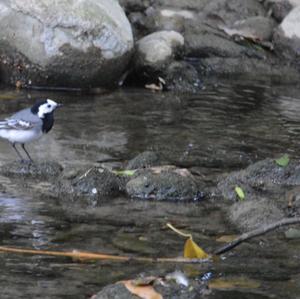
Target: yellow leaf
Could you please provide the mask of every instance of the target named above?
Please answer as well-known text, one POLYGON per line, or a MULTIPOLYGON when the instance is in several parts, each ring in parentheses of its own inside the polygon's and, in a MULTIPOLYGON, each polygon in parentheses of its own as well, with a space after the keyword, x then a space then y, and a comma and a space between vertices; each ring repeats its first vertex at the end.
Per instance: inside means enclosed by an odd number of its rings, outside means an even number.
POLYGON ((139 296, 140 298, 147 299, 163 299, 162 295, 160 294, 156 291, 154 289, 151 285, 147 285, 139 286, 134 285, 133 281, 132 280, 128 280, 126 281, 122 281, 122 282, 127 289, 128 289, 128 291, 135 295, 139 296))
POLYGON ((192 258, 205 259, 209 258, 209 255, 193 241, 191 237, 187 239, 184 246, 184 257, 187 258, 192 258))
POLYGON ((226 278, 228 279, 222 278, 214 279, 210 281, 208 285, 210 289, 234 289, 238 288, 247 289, 245 288, 254 289, 260 287, 260 283, 257 281, 243 277, 234 277, 232 278, 226 278))

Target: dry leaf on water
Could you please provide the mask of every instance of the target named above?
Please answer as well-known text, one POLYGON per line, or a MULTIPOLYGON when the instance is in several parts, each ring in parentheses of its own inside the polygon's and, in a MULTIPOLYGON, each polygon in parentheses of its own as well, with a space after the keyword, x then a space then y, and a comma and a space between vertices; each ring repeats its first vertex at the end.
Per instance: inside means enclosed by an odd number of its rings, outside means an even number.
POLYGON ((239 236, 236 235, 225 235, 218 237, 216 240, 217 242, 226 243, 232 242, 234 240, 239 236))
POLYGON ((135 295, 139 296, 140 298, 147 299, 163 299, 162 295, 158 293, 158 292, 154 290, 153 286, 149 285, 136 285, 136 284, 135 280, 128 280, 126 281, 125 281, 120 282, 124 284, 124 285, 128 290, 130 292, 135 295))
POLYGON ((150 89, 152 91, 161 91, 163 90, 163 86, 162 83, 159 82, 158 84, 153 84, 155 83, 151 84, 146 84, 145 87, 146 89, 150 89))
POLYGON ((210 257, 210 255, 208 254, 193 241, 192 236, 191 234, 185 233, 179 230, 169 223, 167 223, 167 226, 175 232, 180 235, 184 237, 188 238, 185 243, 184 248, 184 258, 189 258, 194 259, 192 258, 202 259, 206 259, 210 257))

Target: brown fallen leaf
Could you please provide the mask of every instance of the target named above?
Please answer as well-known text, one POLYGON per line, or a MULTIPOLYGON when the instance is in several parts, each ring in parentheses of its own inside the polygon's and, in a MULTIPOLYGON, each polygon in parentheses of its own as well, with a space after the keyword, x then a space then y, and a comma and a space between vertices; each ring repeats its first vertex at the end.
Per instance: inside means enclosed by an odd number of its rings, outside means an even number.
POLYGON ((192 175, 188 169, 184 168, 177 168, 176 166, 172 165, 165 165, 163 166, 155 166, 150 168, 153 173, 155 174, 159 174, 164 171, 171 171, 181 176, 186 177, 191 177, 192 175))
POLYGON ((172 170, 172 171, 176 169, 176 167, 172 165, 166 165, 162 166, 154 166, 150 168, 152 172, 152 173, 157 174, 159 174, 164 171, 168 171, 172 170))
POLYGON ((139 277, 133 280, 131 280, 132 284, 135 286, 140 286, 151 285, 156 281, 161 279, 155 276, 148 276, 146 277, 139 277))
POLYGON ((153 91, 162 91, 163 89, 163 84, 160 82, 157 84, 152 83, 154 84, 146 84, 145 87, 147 89, 149 89, 153 91))
POLYGON ((236 235, 225 235, 218 237, 216 240, 217 242, 226 243, 232 242, 234 240, 239 236, 236 235))
POLYGON ((154 290, 153 286, 149 285, 136 286, 133 282, 133 280, 129 280, 125 281, 121 281, 128 290, 128 291, 137 296, 138 296, 143 299, 163 299, 162 295, 156 291, 154 290))
POLYGON ((17 81, 16 81, 15 85, 17 89, 21 89, 23 86, 23 82, 19 80, 17 81))
POLYGON ((173 171, 183 177, 191 177, 192 175, 190 171, 188 169, 184 168, 178 168, 173 171))

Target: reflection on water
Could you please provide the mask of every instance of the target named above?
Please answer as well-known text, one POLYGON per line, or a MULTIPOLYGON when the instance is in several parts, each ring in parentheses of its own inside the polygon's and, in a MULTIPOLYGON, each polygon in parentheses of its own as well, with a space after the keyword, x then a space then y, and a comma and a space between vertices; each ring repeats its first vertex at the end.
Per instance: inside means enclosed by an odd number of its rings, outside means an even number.
MULTIPOLYGON (((273 86, 267 83, 234 81, 211 85, 196 95, 177 95, 166 93, 154 93, 142 90, 121 90, 103 95, 91 95, 76 93, 35 92, 2 90, 0 110, 0 118, 4 118, 18 110, 30 105, 39 97, 52 98, 64 104, 64 108, 57 112, 55 126, 49 135, 27 147, 37 160, 55 159, 67 167, 83 167, 104 159, 127 160, 139 152, 150 149, 158 151, 172 163, 187 167, 197 168, 203 174, 207 176, 240 168, 265 157, 275 157, 287 152, 293 157, 299 157, 300 111, 299 88, 288 86, 273 86)), ((157 256, 178 256, 182 250, 183 240, 163 228, 166 222, 171 221, 193 232, 194 238, 209 251, 218 246, 215 241, 217 236, 233 233, 220 211, 211 209, 204 203, 194 204, 180 204, 131 201, 121 198, 104 203, 99 207, 82 208, 73 214, 53 200, 32 196, 14 196, 3 193, 0 197, 0 233, 1 245, 54 250, 79 250, 100 251, 115 254, 129 254, 157 256)), ((121 264, 108 262, 82 263, 65 258, 0 254, 0 298, 87 298, 106 284, 134 276, 141 272, 161 274, 174 270, 174 265, 121 264)), ((242 275, 261 281, 263 286, 258 290, 247 292, 247 298, 256 298, 257 294, 274 298, 295 298, 297 287, 294 282, 299 273, 299 244, 281 243, 274 237, 277 247, 267 243, 262 246, 252 243, 242 247, 226 259, 215 264, 208 264, 181 269, 208 281, 212 277, 242 275)), ((17 157, 5 141, 0 141, 0 162, 4 163, 17 157)), ((237 295, 232 292, 227 294, 216 293, 214 298, 229 298, 237 295)), ((0 178, 3 185, 8 182, 0 178)))
POLYGON ((1 223, 20 222, 25 219, 24 218, 24 213, 27 208, 26 203, 24 206, 24 200, 23 200, 16 198, 9 198, 3 197, 6 195, 0 195, 0 219, 1 223))

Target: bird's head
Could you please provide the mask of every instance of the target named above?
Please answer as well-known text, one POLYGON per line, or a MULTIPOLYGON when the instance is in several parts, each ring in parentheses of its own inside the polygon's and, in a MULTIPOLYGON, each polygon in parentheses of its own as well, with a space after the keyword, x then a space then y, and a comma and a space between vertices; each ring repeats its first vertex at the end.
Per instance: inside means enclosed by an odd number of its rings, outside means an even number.
POLYGON ((40 118, 44 118, 45 116, 45 115, 53 113, 57 108, 61 106, 61 105, 50 99, 46 99, 46 100, 39 101, 32 106, 31 111, 32 113, 37 114, 40 118))

